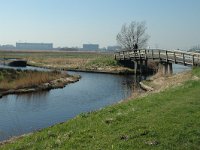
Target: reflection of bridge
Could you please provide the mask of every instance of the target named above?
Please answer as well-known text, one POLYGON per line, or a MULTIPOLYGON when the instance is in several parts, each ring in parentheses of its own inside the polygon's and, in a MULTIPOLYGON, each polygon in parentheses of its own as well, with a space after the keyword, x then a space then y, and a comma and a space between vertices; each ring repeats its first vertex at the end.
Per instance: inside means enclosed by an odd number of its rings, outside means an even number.
POLYGON ((180 64, 186 66, 200 66, 200 54, 198 53, 194 53, 182 51, 161 50, 157 49, 147 49, 141 50, 143 49, 137 49, 139 50, 131 51, 124 51, 116 52, 115 55, 115 59, 121 61, 121 62, 125 61, 129 61, 134 62, 134 68, 137 72, 138 64, 139 64, 141 70, 141 66, 143 65, 147 67, 147 61, 150 59, 159 61, 159 62, 164 74, 172 74, 173 70, 172 69, 172 63, 176 64, 180 64))

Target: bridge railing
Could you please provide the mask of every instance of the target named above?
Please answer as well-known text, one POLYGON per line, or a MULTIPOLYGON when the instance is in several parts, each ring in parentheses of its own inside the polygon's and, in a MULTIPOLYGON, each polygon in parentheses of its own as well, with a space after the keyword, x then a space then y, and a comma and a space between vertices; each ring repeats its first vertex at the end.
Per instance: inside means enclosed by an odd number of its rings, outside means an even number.
POLYGON ((120 51, 115 53, 115 59, 120 60, 128 60, 133 59, 131 60, 146 59, 156 59, 163 62, 169 62, 182 64, 186 65, 190 65, 194 66, 195 65, 200 65, 200 53, 195 53, 182 51, 176 50, 172 50, 154 49, 139 49, 137 50, 128 50, 120 51))

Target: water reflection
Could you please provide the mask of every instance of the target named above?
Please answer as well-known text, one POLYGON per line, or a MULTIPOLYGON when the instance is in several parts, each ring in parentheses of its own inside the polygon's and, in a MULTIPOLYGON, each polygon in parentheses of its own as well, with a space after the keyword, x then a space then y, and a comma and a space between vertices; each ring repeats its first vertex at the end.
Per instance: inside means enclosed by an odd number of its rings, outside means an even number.
POLYGON ((39 92, 24 93, 16 95, 14 96, 16 96, 16 100, 23 100, 28 102, 29 104, 32 100, 33 101, 35 102, 33 103, 38 102, 40 103, 42 99, 43 100, 48 99, 49 91, 37 91, 39 92))

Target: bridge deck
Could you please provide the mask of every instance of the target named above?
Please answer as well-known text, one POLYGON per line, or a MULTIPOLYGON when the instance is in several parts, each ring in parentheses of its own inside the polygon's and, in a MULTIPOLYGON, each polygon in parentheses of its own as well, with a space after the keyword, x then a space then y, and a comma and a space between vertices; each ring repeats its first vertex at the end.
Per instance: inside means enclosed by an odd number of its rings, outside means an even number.
POLYGON ((116 52, 115 55, 115 59, 118 60, 129 60, 136 61, 152 59, 153 60, 158 60, 161 62, 180 64, 187 66, 199 66, 200 64, 200 53, 195 53, 180 51, 163 50, 157 49, 150 49, 146 50, 145 48, 144 50, 138 49, 140 50, 130 51, 124 51, 116 52))

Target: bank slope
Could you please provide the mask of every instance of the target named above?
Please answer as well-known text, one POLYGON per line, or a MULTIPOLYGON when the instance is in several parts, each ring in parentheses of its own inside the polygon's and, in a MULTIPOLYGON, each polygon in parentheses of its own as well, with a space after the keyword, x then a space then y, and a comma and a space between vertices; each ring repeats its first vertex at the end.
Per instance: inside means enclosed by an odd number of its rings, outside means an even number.
MULTIPOLYGON (((139 99, 118 104, 106 108, 96 112, 82 114, 67 122, 50 127, 38 132, 13 141, 7 144, 3 144, 0 149, 88 149, 94 150, 95 149, 163 149, 200 149, 200 118, 199 120, 200 112, 200 80, 191 80, 185 83, 181 86, 171 88, 165 91, 147 96, 139 99)), ((200 70, 196 68, 193 72, 196 76, 197 79, 200 75, 200 70)))

